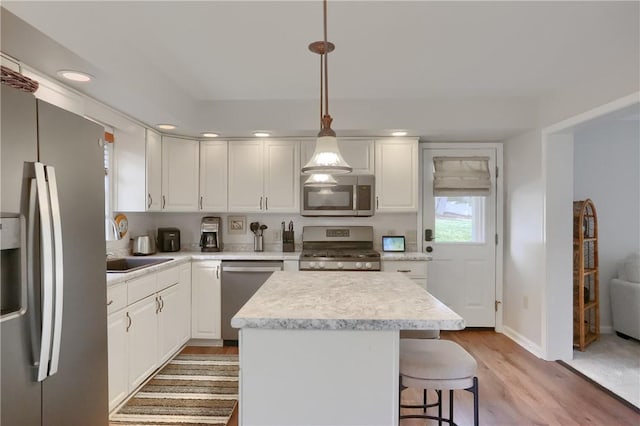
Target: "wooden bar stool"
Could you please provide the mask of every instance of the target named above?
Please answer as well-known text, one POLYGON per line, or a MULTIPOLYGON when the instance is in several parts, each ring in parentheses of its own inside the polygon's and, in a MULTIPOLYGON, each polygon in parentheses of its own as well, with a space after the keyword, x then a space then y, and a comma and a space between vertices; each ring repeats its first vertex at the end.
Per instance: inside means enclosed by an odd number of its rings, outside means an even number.
POLYGON ((410 418, 422 418, 436 420, 441 424, 445 422, 451 425, 456 425, 453 419, 453 390, 463 389, 472 393, 474 400, 474 425, 478 426, 478 415, 479 407, 478 394, 477 363, 473 357, 459 345, 448 340, 426 339, 400 339, 400 391, 406 388, 427 389, 436 390, 438 394, 438 402, 431 404, 427 404, 425 399, 424 405, 400 405, 401 408, 423 408, 424 414, 401 415, 399 419, 410 418), (449 390, 449 418, 444 418, 442 414, 442 390, 449 390), (426 415, 426 408, 438 406, 438 416, 426 415))

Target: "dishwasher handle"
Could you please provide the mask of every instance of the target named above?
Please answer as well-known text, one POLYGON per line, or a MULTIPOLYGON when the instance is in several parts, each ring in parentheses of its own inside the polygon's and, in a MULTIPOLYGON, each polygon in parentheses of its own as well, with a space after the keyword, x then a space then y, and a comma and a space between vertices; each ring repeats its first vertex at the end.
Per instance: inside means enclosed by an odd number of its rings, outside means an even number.
POLYGON ((223 266, 222 269, 223 272, 251 272, 256 273, 271 272, 282 271, 282 267, 250 267, 228 266, 223 266))

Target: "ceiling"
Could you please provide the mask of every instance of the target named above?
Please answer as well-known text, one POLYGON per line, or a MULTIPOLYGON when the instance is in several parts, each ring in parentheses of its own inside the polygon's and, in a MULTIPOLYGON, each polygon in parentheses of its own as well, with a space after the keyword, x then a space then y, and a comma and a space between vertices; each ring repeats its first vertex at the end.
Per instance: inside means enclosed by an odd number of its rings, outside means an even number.
MULTIPOLYGON (((397 128, 429 140, 499 140, 536 127, 540 101, 575 85, 606 84, 607 79, 638 79, 640 56, 640 2, 510 2, 332 1, 328 5, 328 39, 336 44, 336 51, 329 55, 329 83, 330 109, 338 135, 385 135, 397 128)), ((71 86, 147 124, 177 123, 176 133, 194 136, 204 131, 216 131, 227 137, 248 137, 253 130, 271 130, 275 136, 310 136, 319 130, 319 57, 306 49, 309 43, 322 38, 322 1, 139 1, 3 2, 2 31, 2 51, 53 77, 58 69, 76 68, 96 76, 92 83, 71 86)))

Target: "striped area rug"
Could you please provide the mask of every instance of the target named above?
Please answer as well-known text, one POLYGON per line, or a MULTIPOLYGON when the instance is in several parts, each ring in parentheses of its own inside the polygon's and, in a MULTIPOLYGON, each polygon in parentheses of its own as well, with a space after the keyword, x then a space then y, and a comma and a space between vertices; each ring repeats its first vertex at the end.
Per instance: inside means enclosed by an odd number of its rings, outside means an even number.
POLYGON ((205 426, 225 426, 229 419, 237 402, 238 394, 238 376, 239 364, 237 355, 180 354, 167 364, 122 407, 110 417, 110 425, 138 425, 149 426, 154 425, 205 426))

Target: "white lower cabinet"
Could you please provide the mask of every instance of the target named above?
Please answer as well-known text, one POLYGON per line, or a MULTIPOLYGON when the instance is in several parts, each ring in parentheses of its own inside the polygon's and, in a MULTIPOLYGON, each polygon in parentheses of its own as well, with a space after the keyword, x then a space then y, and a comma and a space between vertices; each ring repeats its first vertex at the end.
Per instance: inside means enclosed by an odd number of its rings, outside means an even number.
POLYGON ((191 301, 192 305, 191 334, 191 338, 214 339, 221 339, 221 300, 220 261, 202 261, 192 263, 192 297, 191 301))
POLYGON ((107 289, 109 308, 108 326, 109 410, 113 409, 148 378, 154 371, 180 349, 190 336, 190 315, 191 264, 182 265, 155 273, 152 272, 141 277, 111 287, 107 289), (118 310, 114 312, 112 306, 117 306, 118 310), (123 291, 127 292, 127 298, 122 295, 123 291), (122 302, 128 298, 129 304, 122 302))
POLYGON ((382 263, 382 270, 385 272, 399 272, 403 273, 414 282, 427 290, 427 260, 404 260, 394 261, 384 260, 382 263))
POLYGON ((174 353, 179 349, 182 344, 180 340, 181 334, 181 321, 180 316, 183 309, 180 302, 180 284, 177 284, 164 290, 158 294, 160 305, 158 316, 158 356, 160 365, 164 362, 174 353))
POLYGON ((124 309, 108 316, 107 326, 108 330, 108 366, 109 406, 109 410, 114 409, 118 403, 124 399, 128 393, 128 344, 127 342, 128 334, 126 330, 128 323, 127 311, 124 309))
POLYGON ((127 307, 127 313, 129 317, 129 326, 127 330, 128 336, 127 340, 129 348, 128 363, 128 376, 129 390, 133 390, 138 386, 154 371, 158 364, 157 351, 158 344, 157 319, 158 302, 156 296, 152 295, 127 307))

